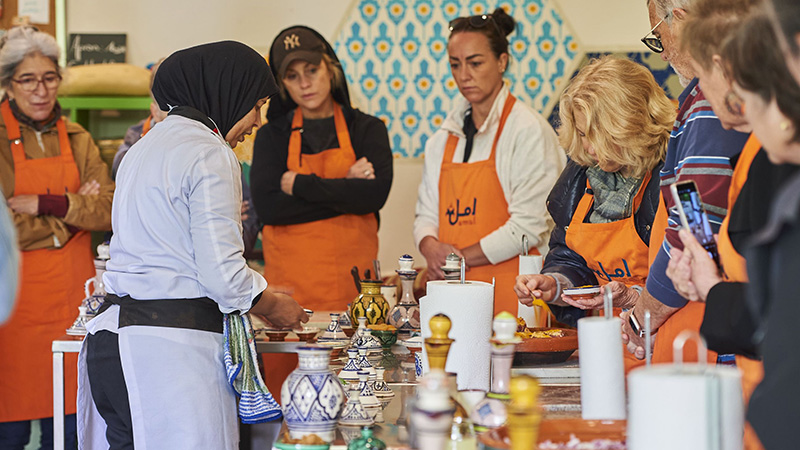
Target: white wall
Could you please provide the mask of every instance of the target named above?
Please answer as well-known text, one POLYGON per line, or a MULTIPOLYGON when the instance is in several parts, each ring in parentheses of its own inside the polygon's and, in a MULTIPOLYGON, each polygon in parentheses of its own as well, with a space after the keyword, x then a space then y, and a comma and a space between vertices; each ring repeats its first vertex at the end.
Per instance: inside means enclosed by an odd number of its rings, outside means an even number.
MULTIPOLYGON (((317 30, 330 41, 334 40, 340 26, 347 15, 356 11, 353 7, 357 0, 230 0, 226 2, 206 0, 69 0, 67 7, 67 26, 69 32, 99 33, 128 33, 128 62, 143 66, 175 50, 202 43, 231 38, 244 42, 265 53, 276 34, 285 27, 296 24, 305 24, 317 30)), ((641 51, 643 47, 639 40, 649 29, 645 0, 555 0, 585 50, 641 51)), ((384 273, 389 273, 396 268, 397 258, 404 253, 411 253, 417 260, 417 265, 425 265, 414 245, 411 233, 418 184, 421 180, 422 160, 396 160, 394 183, 386 205, 381 213, 380 246, 379 256, 384 273)))
POLYGON ((241 41, 264 53, 280 30, 292 25, 301 24, 310 26, 332 41, 343 18, 352 8, 353 0, 230 0, 226 1, 210 0, 67 0, 67 28, 70 33, 128 33, 128 63, 143 66, 171 53, 176 50, 207 42, 229 39, 241 41))

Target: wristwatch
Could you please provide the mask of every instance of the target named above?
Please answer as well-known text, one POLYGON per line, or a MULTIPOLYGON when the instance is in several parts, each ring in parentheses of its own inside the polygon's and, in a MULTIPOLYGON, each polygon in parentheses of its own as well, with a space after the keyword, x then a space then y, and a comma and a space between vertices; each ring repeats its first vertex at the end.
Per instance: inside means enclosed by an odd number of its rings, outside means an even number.
POLYGON ((635 333, 641 338, 645 337, 646 333, 645 329, 640 325, 634 313, 633 307, 630 311, 629 319, 628 317, 629 324, 635 333))

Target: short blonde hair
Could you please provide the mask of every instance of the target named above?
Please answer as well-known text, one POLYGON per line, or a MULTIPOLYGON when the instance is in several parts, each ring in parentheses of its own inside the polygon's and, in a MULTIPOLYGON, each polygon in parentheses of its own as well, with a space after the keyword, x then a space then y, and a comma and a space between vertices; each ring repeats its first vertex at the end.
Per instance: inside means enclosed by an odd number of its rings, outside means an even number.
POLYGON ((560 100, 560 117, 559 140, 569 157, 579 165, 588 167, 598 164, 584 149, 575 122, 575 112, 579 111, 585 116, 587 123, 583 124, 585 135, 599 160, 614 162, 629 170, 631 176, 641 177, 652 170, 663 159, 676 116, 676 108, 646 68, 629 60, 607 56, 593 61, 582 68, 563 93, 560 100))

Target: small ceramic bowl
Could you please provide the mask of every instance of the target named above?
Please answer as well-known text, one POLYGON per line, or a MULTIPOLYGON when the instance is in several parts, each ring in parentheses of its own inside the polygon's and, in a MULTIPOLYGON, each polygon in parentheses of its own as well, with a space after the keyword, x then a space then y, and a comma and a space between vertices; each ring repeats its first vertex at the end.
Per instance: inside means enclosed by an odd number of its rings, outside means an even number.
POLYGON ((565 289, 563 291, 564 294, 569 296, 575 300, 583 300, 590 299, 594 297, 600 293, 600 286, 581 286, 581 287, 565 289))
POLYGON ((331 349, 331 356, 330 354, 331 359, 337 358, 348 345, 348 343, 326 342, 317 342, 316 345, 331 349))
POLYGON ((404 346, 413 354, 422 351, 422 340, 421 336, 417 336, 405 340, 401 340, 399 343, 404 346))
POLYGON ((381 345, 384 349, 388 349, 397 342, 397 330, 370 330, 371 334, 379 339, 381 345))
POLYGON ((353 336, 356 330, 355 328, 349 327, 341 327, 342 330, 346 335, 349 338, 353 336))
POLYGON ((288 335, 291 330, 266 329, 263 330, 270 342, 280 342, 284 341, 286 336, 288 335))
POLYGON ((303 327, 303 330, 292 330, 297 336, 300 341, 307 342, 313 342, 320 330, 318 327, 303 327))

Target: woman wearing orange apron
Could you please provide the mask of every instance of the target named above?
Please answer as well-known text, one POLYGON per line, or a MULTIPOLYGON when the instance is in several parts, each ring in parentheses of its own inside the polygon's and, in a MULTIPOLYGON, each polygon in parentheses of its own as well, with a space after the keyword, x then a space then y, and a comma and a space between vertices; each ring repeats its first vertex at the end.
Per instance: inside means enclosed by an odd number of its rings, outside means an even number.
MULTIPOLYGON (((393 177, 393 160, 386 127, 380 120, 352 108, 344 75, 331 46, 314 30, 299 25, 282 31, 273 42, 270 53, 271 68, 281 87, 281 95, 272 99, 267 113, 269 121, 258 133, 254 146, 253 166, 250 173, 252 198, 259 219, 265 224, 262 236, 265 264, 264 276, 274 288, 288 290, 301 305, 316 311, 342 311, 358 294, 349 270, 355 265, 362 270, 372 267, 378 251, 378 212, 386 201, 393 177)), ((280 384, 296 365, 296 355, 265 355, 266 381, 272 393, 280 393, 280 384)))
MULTIPOLYGON (((530 303, 534 297, 550 302, 557 319, 573 327, 587 310, 603 308, 603 293, 587 300, 577 300, 558 291, 570 287, 598 284, 612 290, 615 308, 631 308, 638 298, 638 291, 645 284, 649 268, 648 247, 650 232, 659 201, 658 175, 675 115, 672 104, 647 70, 631 61, 607 57, 593 62, 581 70, 564 92, 560 100, 561 140, 571 160, 548 198, 548 209, 556 222, 541 275, 520 275, 516 287, 521 302, 530 303)), ((626 370, 641 362, 626 356, 626 370)))
POLYGON ((514 30, 514 20, 499 8, 491 14, 459 18, 451 21, 448 53, 452 73, 461 94, 439 130, 426 143, 423 179, 419 191, 414 229, 415 241, 427 262, 429 279, 441 279, 445 257, 453 252, 466 258, 468 280, 496 281, 495 310, 517 312, 517 299, 513 291, 523 234, 527 236, 534 255, 543 250, 553 224, 545 210, 544 199, 564 166, 565 158, 552 129, 543 118, 511 95, 502 79, 509 60, 507 35, 514 30))
MULTIPOLYGON (((17 28, 8 32, 6 47, 25 48, 20 60, 7 72, 0 73, 0 83, 8 95, 0 102, 0 184, 10 206, 22 251, 20 289, 12 316, 0 329, 0 442, 8 448, 23 448, 29 440, 31 419, 42 419, 42 447, 51 447, 53 438, 52 341, 64 335, 77 316, 79 306, 84 296, 83 283, 94 275, 91 237, 87 230, 109 230, 113 185, 90 135, 79 126, 65 120, 56 101, 56 93, 60 81, 57 44, 53 38, 37 31, 17 28)), ((75 443, 76 355, 68 356, 65 363, 65 411, 68 415, 66 443, 75 443)), ((7 57, 0 51, 0 59, 7 57)))

